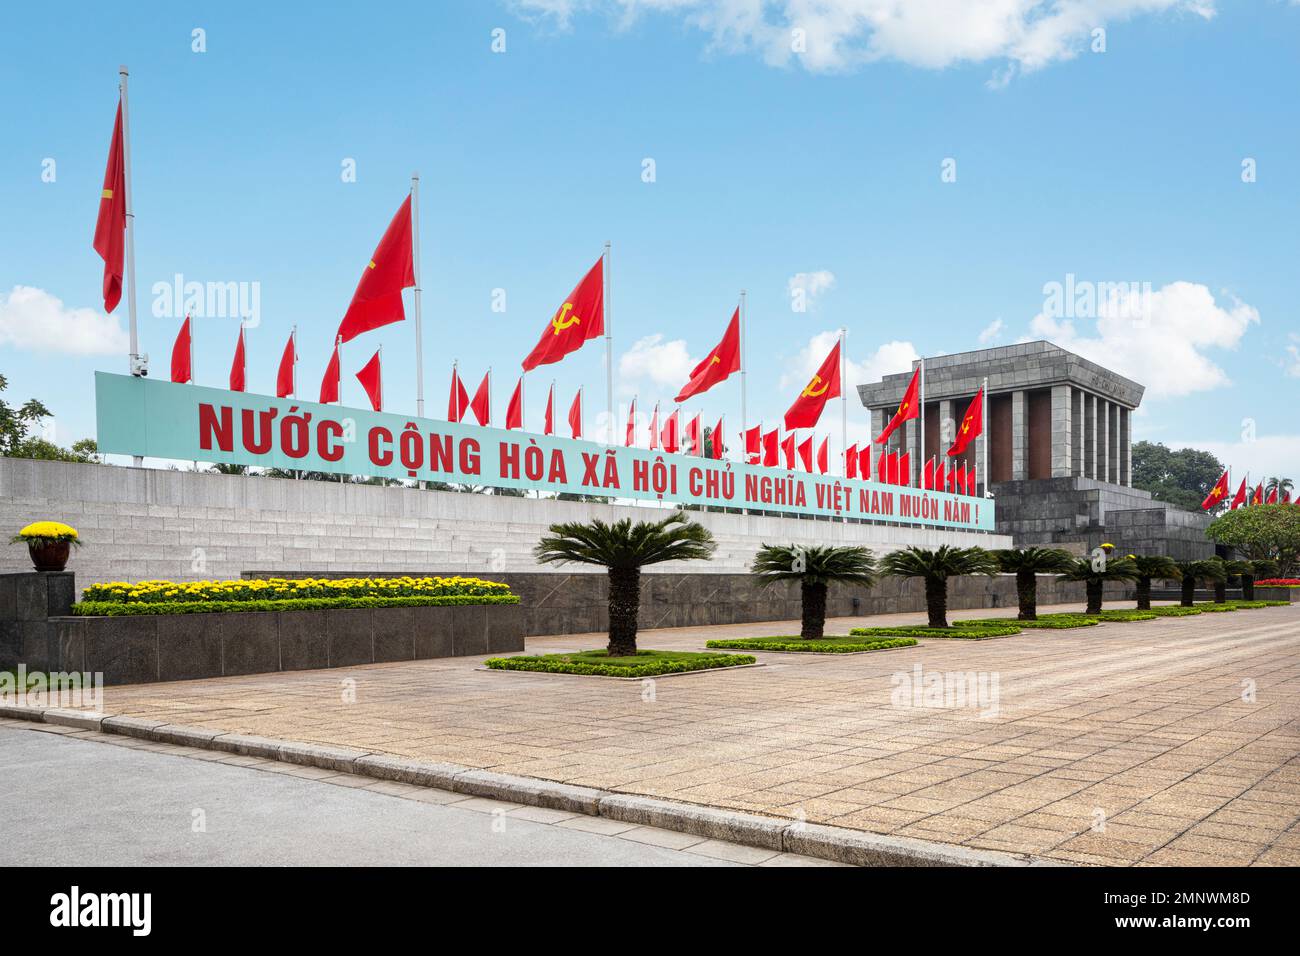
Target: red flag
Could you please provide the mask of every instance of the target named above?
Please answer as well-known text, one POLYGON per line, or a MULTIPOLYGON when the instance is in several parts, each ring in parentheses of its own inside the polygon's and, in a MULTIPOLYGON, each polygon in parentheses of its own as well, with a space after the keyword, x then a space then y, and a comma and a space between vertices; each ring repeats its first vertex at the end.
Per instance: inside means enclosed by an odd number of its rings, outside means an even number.
POLYGON ((967 473, 966 482, 969 495, 976 495, 978 486, 977 473, 977 466, 971 466, 967 473))
POLYGON ((405 319, 401 290, 415 285, 414 273, 411 210, 411 198, 409 193, 386 230, 361 276, 350 304, 339 326, 338 335, 344 343, 369 330, 405 319))
POLYGON ((919 397, 920 377, 920 367, 918 366, 897 410, 880 435, 876 439, 876 443, 884 443, 897 428, 906 421, 918 418, 920 413, 919 397))
POLYGON ((171 370, 170 378, 172 382, 179 383, 191 382, 193 374, 191 358, 192 354, 191 320, 187 314, 179 331, 174 344, 171 356, 171 370))
POLYGON ((781 444, 781 449, 784 456, 786 470, 793 471, 795 467, 796 441, 796 435, 792 431, 781 444))
POLYGON ((967 493, 966 482, 966 472, 964 467, 958 466, 953 470, 953 479, 956 492, 963 495, 967 493))
POLYGON ((703 456, 703 439, 701 415, 697 414, 687 425, 685 436, 688 442, 687 448, 690 454, 698 456, 703 456))
POLYGON ((582 391, 580 387, 577 393, 568 414, 568 420, 571 430, 571 437, 574 439, 582 439, 582 391))
POLYGON ((285 346, 278 368, 276 383, 276 395, 280 398, 289 397, 295 390, 296 380, 296 332, 292 332, 285 346))
POLYGON ((956 439, 946 453, 949 457, 962 454, 982 431, 982 415, 983 389, 981 388, 968 407, 959 427, 956 439))
POLYGON ((1201 506, 1203 510, 1211 510, 1224 502, 1229 492, 1229 473, 1225 470, 1204 499, 1201 506))
POLYGON ((454 364, 449 396, 449 402, 447 418, 449 422, 461 422, 469 405, 468 393, 459 377, 457 368, 454 364))
POLYGON ((935 490, 943 491, 947 491, 946 461, 940 459, 934 472, 935 490))
POLYGON ((814 436, 810 435, 805 441, 798 446, 798 455, 804 466, 804 471, 811 473, 813 469, 813 448, 814 436))
POLYGON ((367 395, 374 411, 382 411, 382 380, 380 351, 378 349, 370 360, 356 375, 367 395))
POLYGON ((1279 500, 1279 489, 1275 486, 1269 494, 1266 503, 1272 505, 1278 504, 1279 500))
POLYGON ((762 438, 762 467, 777 467, 779 463, 779 429, 774 429, 770 432, 764 434, 762 438))
POLYGON ((841 392, 840 344, 838 341, 785 415, 785 427, 789 430, 815 427, 827 402, 832 398, 839 397, 841 392))
POLYGON ((632 447, 635 443, 635 428, 636 400, 634 397, 628 409, 629 410, 626 428, 625 447, 632 447))
POLYGON ((858 453, 858 474, 862 480, 870 480, 872 473, 872 446, 868 443, 861 448, 858 453))
POLYGON ((1246 504, 1248 493, 1247 484, 1248 478, 1243 478, 1241 483, 1232 501, 1230 510, 1234 510, 1246 504))
POLYGON ((490 398, 490 372, 486 372, 469 406, 481 426, 490 426, 491 417, 490 398))
POLYGON ((858 475, 858 454, 857 445, 855 444, 847 449, 845 457, 846 478, 856 478, 858 475))
POLYGON ((935 481, 935 476, 934 461, 931 457, 925 464, 922 476, 922 488, 926 490, 933 490, 935 481))
POLYGON ((544 423, 544 435, 555 435, 554 424, 554 382, 548 393, 547 403, 545 408, 544 423))
POLYGON ((725 431, 724 433, 725 416, 720 419, 710 435, 711 455, 713 459, 721 460, 726 450, 724 439, 725 431))
POLYGON ((657 450, 659 447, 659 403, 656 402, 649 427, 649 446, 650 450, 657 450))
POLYGON ((903 486, 910 486, 911 477, 910 474, 910 452, 903 452, 898 459, 898 479, 897 483, 903 486))
POLYGON ((691 371, 688 383, 683 387, 674 400, 679 403, 706 391, 740 369, 740 346, 739 309, 737 308, 730 321, 722 339, 716 347, 691 371))
POLYGON ((587 341, 603 335, 603 256, 594 265, 548 322, 538 343, 523 361, 522 366, 525 371, 530 371, 541 365, 560 361, 564 356, 578 349, 587 341))
POLYGON ((111 313, 120 301, 123 283, 126 215, 126 194, 123 140, 122 107, 119 101, 109 152, 92 246, 104 261, 103 282, 104 311, 111 313))
POLYGON ((674 410, 666 420, 661 435, 661 444, 664 451, 670 453, 677 453, 680 449, 680 429, 679 410, 674 410))
POLYGON ((337 338, 321 385, 319 402, 325 404, 339 401, 340 385, 340 366, 339 343, 337 338))
POLYGON ((889 483, 896 485, 901 484, 900 475, 900 457, 898 452, 889 453, 889 483))
POLYGON ((888 483, 889 479, 888 470, 889 460, 889 456, 888 452, 883 452, 878 459, 876 466, 876 478, 881 483, 888 483))
POLYGON ((507 430, 523 428, 523 380, 521 376, 507 406, 505 426, 507 430))
POLYGON ((757 464, 761 459, 762 437, 760 424, 748 429, 743 432, 746 464, 757 464))
POLYGON ((825 437, 819 448, 817 454, 817 464, 819 473, 825 475, 829 469, 829 438, 825 437))
POLYGON ((1260 505, 1264 503, 1263 488, 1263 483, 1261 482, 1255 489, 1251 501, 1251 505, 1260 505))
POLYGON ((229 378, 229 387, 231 391, 241 392, 245 391, 245 354, 244 329, 241 323, 229 378))

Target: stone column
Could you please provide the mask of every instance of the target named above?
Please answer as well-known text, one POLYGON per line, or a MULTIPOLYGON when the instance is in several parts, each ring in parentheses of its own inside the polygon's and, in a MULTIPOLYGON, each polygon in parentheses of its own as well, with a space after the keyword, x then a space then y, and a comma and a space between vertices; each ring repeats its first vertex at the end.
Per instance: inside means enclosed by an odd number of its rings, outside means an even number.
POLYGON ((1084 472, 1084 394, 1079 388, 1071 388, 1072 432, 1071 438, 1072 464, 1071 475, 1080 477, 1084 472))
POLYGON ((1096 416, 1097 412, 1095 396, 1084 392, 1083 399, 1083 411, 1084 425, 1083 444, 1084 448, 1083 455, 1083 476, 1089 478, 1097 478, 1096 459, 1096 429, 1097 425, 1096 416))
POLYGON ((1097 480, 1110 483, 1111 479, 1109 469, 1111 460, 1110 449, 1110 416, 1111 406, 1108 401, 1098 398, 1097 427, 1097 450, 1096 454, 1097 468, 1097 480))
POLYGON ((1131 438, 1131 422, 1132 410, 1124 407, 1121 411, 1121 450, 1120 454, 1121 470, 1120 483, 1128 487, 1132 487, 1131 460, 1132 445, 1131 438))
POLYGON ((1051 398, 1051 477, 1069 477, 1072 473, 1071 441, 1072 429, 1071 386, 1064 384, 1052 386, 1051 398))
POLYGON ((1121 473, 1122 451, 1122 408, 1118 405, 1111 402, 1110 411, 1110 430, 1108 447, 1110 456, 1109 471, 1111 483, 1124 484, 1121 473))
POLYGON ((1011 452, 1012 472, 1011 476, 1013 480, 1024 480, 1028 477, 1027 444, 1027 402, 1025 390, 1017 390, 1012 393, 1012 448, 1011 452))

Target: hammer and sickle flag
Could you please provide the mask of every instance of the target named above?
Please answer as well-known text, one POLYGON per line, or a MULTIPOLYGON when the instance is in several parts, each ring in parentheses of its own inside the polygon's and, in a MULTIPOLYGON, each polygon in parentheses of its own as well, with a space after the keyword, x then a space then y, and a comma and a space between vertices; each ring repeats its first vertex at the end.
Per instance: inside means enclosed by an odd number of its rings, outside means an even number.
POLYGON ((580 348, 587 341, 604 335, 603 256, 595 264, 574 289, 546 325, 538 343, 521 364, 525 373, 543 365, 558 362, 568 354, 580 348))
POLYGON ((105 312, 111 313, 119 303, 122 292, 126 214, 126 202, 121 101, 119 101, 104 179, 92 247, 104 261, 103 280, 103 295, 105 312))
POLYGON ((682 403, 693 397, 706 391, 740 369, 740 320, 738 307, 733 314, 720 343, 691 371, 688 383, 684 386, 676 397, 675 402, 682 403))
POLYGON ((363 271, 352 300, 338 329, 337 337, 344 344, 362 333, 392 323, 403 321, 405 317, 401 290, 415 286, 410 195, 408 195, 392 220, 363 271))
POLYGON ((877 443, 885 443, 895 430, 906 421, 918 418, 920 413, 919 401, 920 367, 918 366, 896 412, 882 432, 876 439, 877 443))
POLYGON ((837 341, 834 347, 792 405, 785 414, 784 423, 788 430, 816 427, 825 406, 830 399, 839 397, 841 393, 841 344, 837 341))
POLYGON ((946 454, 950 457, 964 453, 968 447, 982 432, 983 422, 982 406, 983 402, 983 389, 981 388, 968 407, 965 414, 957 428, 957 434, 953 444, 948 450, 946 454))

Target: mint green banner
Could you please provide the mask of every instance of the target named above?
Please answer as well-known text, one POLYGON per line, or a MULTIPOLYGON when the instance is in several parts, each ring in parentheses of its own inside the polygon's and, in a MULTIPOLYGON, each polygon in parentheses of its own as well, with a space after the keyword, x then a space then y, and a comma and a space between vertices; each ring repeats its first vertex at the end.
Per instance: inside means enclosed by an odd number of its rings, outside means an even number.
POLYGON ((991 531, 994 527, 994 502, 980 498, 646 450, 427 419, 96 372, 97 440, 101 453, 433 481, 760 510, 847 517, 948 528, 991 531))

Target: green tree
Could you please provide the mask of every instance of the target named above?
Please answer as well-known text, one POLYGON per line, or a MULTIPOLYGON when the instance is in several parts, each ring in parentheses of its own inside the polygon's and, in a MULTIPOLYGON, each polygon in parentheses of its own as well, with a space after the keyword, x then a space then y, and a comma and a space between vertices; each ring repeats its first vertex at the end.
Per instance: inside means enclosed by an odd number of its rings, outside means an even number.
POLYGON ((1285 577, 1290 575, 1300 555, 1300 507, 1293 505, 1259 505, 1226 512, 1211 522, 1205 533, 1211 540, 1233 548, 1243 558, 1253 561, 1274 561, 1278 566, 1278 573, 1285 577))
POLYGON ((1134 487, 1151 492, 1154 498, 1191 511, 1199 511, 1203 501, 1225 470, 1223 465, 1212 453, 1190 448, 1173 450, 1162 444, 1143 441, 1132 445, 1132 482, 1134 487))
POLYGON ((1168 556, 1158 555, 1139 556, 1130 555, 1136 574, 1136 605, 1138 610, 1149 610, 1151 606, 1151 586, 1153 579, 1177 580, 1181 575, 1177 562, 1168 556))
MULTIPOLYGON (((72 445, 71 449, 65 449, 44 438, 30 434, 30 430, 53 413, 37 399, 30 399, 17 409, 0 399, 0 456, 41 460, 81 462, 97 462, 101 460, 97 453, 95 441, 88 438, 79 440, 72 445)), ((0 393, 8 388, 6 377, 0 374, 0 393)))
POLYGON ((830 583, 838 582, 872 587, 877 580, 877 572, 871 552, 863 547, 801 546, 770 546, 763 544, 757 553, 751 568, 752 572, 762 577, 766 584, 797 580, 801 587, 801 637, 805 639, 820 639, 824 634, 828 587, 830 583))
POLYGON ((947 628, 947 586, 949 577, 972 575, 994 576, 1000 572, 999 562, 992 552, 977 547, 960 548, 944 545, 932 550, 912 547, 892 552, 883 559, 880 566, 881 571, 892 576, 920 578, 924 581, 928 623, 931 628, 947 628))
POLYGON ((607 653, 612 657, 636 655, 640 594, 640 577, 642 566, 669 561, 708 560, 716 548, 710 531, 676 511, 659 521, 633 523, 629 517, 609 524, 597 519, 587 523, 570 522, 551 525, 549 534, 539 541, 534 552, 539 563, 580 563, 602 566, 607 569, 609 581, 608 601, 609 621, 607 653))
POLYGON ((1214 582, 1226 579, 1227 571, 1222 561, 1216 558, 1177 562, 1181 575, 1181 606, 1190 607, 1194 604, 1196 586, 1199 581, 1214 582))
POLYGON ((1277 477, 1271 477, 1266 480, 1264 488, 1264 494, 1265 500, 1270 499, 1275 491, 1277 493, 1278 501, 1281 502, 1284 496, 1289 496, 1294 488, 1294 484, 1291 478, 1277 477))
POLYGON ((1075 559, 1070 553, 1060 549, 1031 547, 1023 549, 1007 549, 994 551, 1001 570, 1006 573, 1015 574, 1020 620, 1035 620, 1037 601, 1037 575, 1042 574, 1055 574, 1065 572, 1071 568, 1075 559))
POLYGON ((1086 614, 1100 614, 1103 608, 1105 583, 1112 581, 1134 581, 1137 577, 1137 570, 1134 560, 1126 557, 1112 557, 1107 549, 1106 556, 1088 557, 1075 559, 1073 566, 1060 576, 1066 580, 1085 583, 1086 603, 1086 614))

